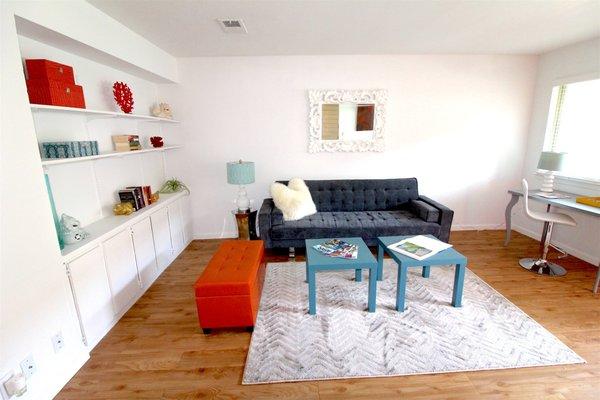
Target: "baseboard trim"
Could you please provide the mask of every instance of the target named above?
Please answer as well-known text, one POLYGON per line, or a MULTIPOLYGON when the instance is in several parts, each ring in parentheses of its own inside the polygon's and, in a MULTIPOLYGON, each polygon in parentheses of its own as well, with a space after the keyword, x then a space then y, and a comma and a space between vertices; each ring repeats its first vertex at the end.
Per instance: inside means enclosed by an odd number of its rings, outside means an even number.
MULTIPOLYGON (((559 241, 552 240, 552 243, 566 251, 567 253, 587 262, 597 266, 600 264, 600 258, 588 253, 579 250, 569 245, 559 241)), ((536 240, 541 240, 541 232, 533 231, 527 228, 513 224, 512 229, 520 233, 536 240)))
POLYGON ((456 224, 451 227, 451 231, 455 231, 476 230, 504 230, 506 225, 502 224, 456 224))
POLYGON ((204 233, 194 234, 194 240, 211 239, 234 239, 238 237, 238 232, 236 231, 234 232, 222 232, 204 233))

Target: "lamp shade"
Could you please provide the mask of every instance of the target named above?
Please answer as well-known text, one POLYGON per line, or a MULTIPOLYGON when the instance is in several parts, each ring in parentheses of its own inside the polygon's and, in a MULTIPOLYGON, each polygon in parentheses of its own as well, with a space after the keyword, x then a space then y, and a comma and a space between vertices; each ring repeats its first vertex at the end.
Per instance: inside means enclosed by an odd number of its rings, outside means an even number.
POLYGON ((230 184, 242 185, 254 183, 255 179, 255 175, 254 162, 241 161, 229 162, 227 164, 227 182, 230 184))
POLYGON ((550 152, 542 152, 539 160, 537 168, 542 170, 553 171, 558 171, 562 170, 565 158, 566 153, 550 152))

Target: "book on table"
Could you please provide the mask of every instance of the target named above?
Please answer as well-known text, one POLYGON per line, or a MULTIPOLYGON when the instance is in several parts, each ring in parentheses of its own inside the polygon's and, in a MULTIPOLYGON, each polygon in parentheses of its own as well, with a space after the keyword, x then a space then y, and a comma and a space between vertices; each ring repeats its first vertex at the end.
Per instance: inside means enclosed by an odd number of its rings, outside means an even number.
POLYGON ((349 259, 357 259, 358 253, 358 249, 357 245, 353 244, 337 239, 332 239, 324 242, 320 244, 313 246, 316 250, 328 256, 333 257, 349 259))
POLYGON ((399 253, 418 260, 424 260, 453 246, 437 239, 427 237, 422 235, 418 235, 410 238, 404 239, 396 243, 389 245, 388 248, 399 253))

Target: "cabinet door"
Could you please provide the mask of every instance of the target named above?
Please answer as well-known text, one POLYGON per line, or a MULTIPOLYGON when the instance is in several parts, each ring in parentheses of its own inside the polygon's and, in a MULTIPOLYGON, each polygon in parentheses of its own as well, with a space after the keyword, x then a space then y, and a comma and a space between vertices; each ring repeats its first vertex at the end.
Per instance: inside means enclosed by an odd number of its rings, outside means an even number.
POLYGON ((136 263, 139 275, 143 288, 148 288, 154 281, 158 274, 158 270, 153 240, 152 228, 149 217, 135 224, 131 227, 136 263))
POLYGON ((180 205, 181 213, 183 228, 184 246, 188 244, 192 240, 193 234, 192 216, 191 209, 191 203, 189 195, 184 197, 180 201, 180 205))
POLYGON ((105 257, 107 271, 116 312, 119 316, 124 312, 133 299, 141 290, 138 276, 134 251, 131 234, 129 230, 124 230, 104 242, 103 246, 105 257))
POLYGON ((153 234, 154 246, 158 265, 159 273, 163 272, 171 262, 173 258, 168 213, 166 208, 162 208, 151 215, 150 218, 153 234))
POLYGON ((104 256, 100 247, 96 247, 88 252, 67 264, 67 272, 70 276, 71 289, 73 290, 73 297, 88 347, 93 348, 112 326, 115 315, 112 301, 112 297, 105 265, 104 256))
POLYGON ((172 244, 174 252, 174 256, 177 256, 183 249, 184 244, 183 229, 179 200, 168 205, 169 223, 170 227, 172 244))

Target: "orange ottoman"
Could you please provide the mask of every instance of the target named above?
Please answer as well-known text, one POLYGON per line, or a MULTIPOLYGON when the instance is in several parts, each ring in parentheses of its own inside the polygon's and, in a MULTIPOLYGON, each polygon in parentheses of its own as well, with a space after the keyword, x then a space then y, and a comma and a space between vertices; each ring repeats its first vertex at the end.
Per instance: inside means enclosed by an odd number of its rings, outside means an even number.
POLYGON ((222 243, 194 285, 199 321, 204 333, 210 333, 211 328, 236 327, 253 327, 257 314, 265 275, 264 248, 263 241, 230 240, 222 243))

